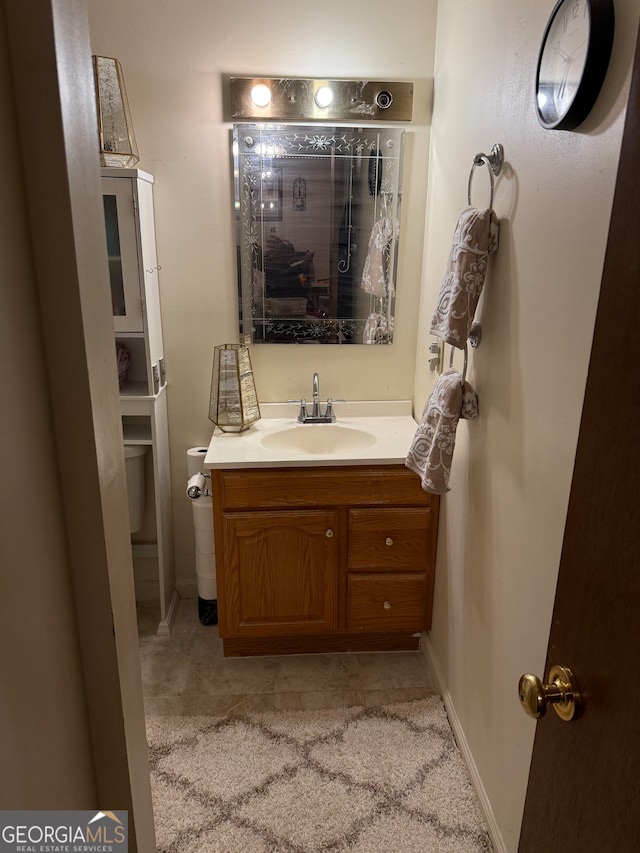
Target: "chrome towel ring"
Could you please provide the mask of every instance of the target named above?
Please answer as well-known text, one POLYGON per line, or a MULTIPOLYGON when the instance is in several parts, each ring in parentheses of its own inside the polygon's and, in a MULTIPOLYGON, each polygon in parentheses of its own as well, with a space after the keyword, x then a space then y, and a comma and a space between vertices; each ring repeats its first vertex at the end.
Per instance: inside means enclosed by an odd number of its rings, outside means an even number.
POLYGON ((502 144, 498 143, 493 146, 490 154, 480 153, 476 154, 473 160, 468 183, 468 205, 471 206, 471 191, 474 174, 476 167, 485 165, 489 168, 490 186, 490 196, 489 209, 493 210, 494 190, 495 178, 499 175, 502 169, 504 161, 504 149, 502 144))
MULTIPOLYGON (((468 366, 468 347, 466 341, 465 343, 463 352, 464 354, 464 360, 462 374, 462 384, 466 381, 467 370, 468 366)), ((455 347, 451 346, 449 365, 449 368, 452 369, 453 367, 454 354, 456 349, 455 347)))

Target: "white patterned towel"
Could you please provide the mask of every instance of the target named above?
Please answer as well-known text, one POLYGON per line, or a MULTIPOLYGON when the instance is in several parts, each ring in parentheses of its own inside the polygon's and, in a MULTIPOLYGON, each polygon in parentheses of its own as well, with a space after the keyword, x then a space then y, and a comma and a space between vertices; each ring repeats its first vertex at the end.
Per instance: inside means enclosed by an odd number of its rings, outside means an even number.
POLYGON ((442 282, 437 305, 432 318, 431 333, 453 346, 463 348, 467 340, 485 280, 488 256, 498 248, 499 226, 494 211, 468 208, 460 216, 457 223, 449 256, 447 270, 442 282))
POLYGON ((391 296, 390 288, 392 284, 388 277, 388 267, 391 242, 397 234, 397 227, 394 231, 393 223, 390 218, 385 217, 376 221, 372 227, 368 250, 363 269, 361 287, 364 291, 378 297, 391 296))
POLYGON ((405 461, 405 465, 420 476, 422 488, 428 492, 436 494, 445 494, 449 489, 448 485, 455 443, 456 432, 459 418, 473 419, 478 416, 478 402, 476 393, 468 382, 464 382, 460 373, 454 370, 447 370, 439 377, 425 405, 421 421, 417 428, 413 441, 405 461))

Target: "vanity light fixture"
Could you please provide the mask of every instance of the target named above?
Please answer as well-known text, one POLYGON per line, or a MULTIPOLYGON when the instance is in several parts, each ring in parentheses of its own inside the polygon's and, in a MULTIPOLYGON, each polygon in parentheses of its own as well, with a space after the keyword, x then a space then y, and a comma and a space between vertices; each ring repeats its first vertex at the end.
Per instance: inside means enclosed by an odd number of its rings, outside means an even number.
POLYGON ((413 82, 387 82, 364 80, 341 80, 290 78, 230 77, 230 120, 235 121, 281 122, 318 121, 378 122, 389 121, 410 121, 412 117, 413 82))
POLYGON ((333 100, 333 91, 329 86, 323 85, 316 90, 314 97, 315 102, 319 108, 324 109, 330 106, 333 100))
POLYGON ((251 90, 251 99, 255 106, 259 108, 264 108, 271 102, 271 91, 268 86, 262 83, 257 83, 251 90))

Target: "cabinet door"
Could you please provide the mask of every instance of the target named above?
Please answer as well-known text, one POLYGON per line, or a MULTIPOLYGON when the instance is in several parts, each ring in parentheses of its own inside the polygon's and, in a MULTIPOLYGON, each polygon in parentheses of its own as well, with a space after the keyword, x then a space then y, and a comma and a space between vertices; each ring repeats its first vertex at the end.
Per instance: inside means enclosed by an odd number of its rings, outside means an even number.
MULTIPOLYGON (((153 199, 153 183, 139 178, 135 183, 135 189, 137 196, 138 215, 136 225, 139 233, 140 271, 141 290, 143 294, 149 358, 151 365, 159 365, 164 358, 158 272, 159 268, 157 256, 153 199)), ((160 385, 165 384, 162 375, 160 385)))
POLYGON ((102 177, 102 188, 114 323, 115 332, 143 332, 142 293, 140 283, 140 274, 138 254, 138 244, 134 211, 134 201, 133 186, 131 179, 102 177))
POLYGON ((228 513, 223 516, 224 538, 224 565, 218 568, 220 627, 221 636, 249 637, 323 633, 335 630, 338 558, 338 513, 333 511, 305 510, 295 511, 228 513))

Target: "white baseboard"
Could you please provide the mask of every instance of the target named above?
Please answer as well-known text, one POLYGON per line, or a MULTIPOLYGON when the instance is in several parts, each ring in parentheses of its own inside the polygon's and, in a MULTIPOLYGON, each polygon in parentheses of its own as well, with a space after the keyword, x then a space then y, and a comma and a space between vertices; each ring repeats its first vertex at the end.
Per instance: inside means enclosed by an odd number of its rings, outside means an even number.
POLYGON ((471 750, 467 741, 465 733, 456 711, 452 698, 447 688, 441 668, 428 635, 423 635, 423 648, 428 659, 431 671, 443 700, 454 735, 462 756, 466 764, 472 784, 478 797, 479 803, 496 853, 507 853, 507 848, 503 839, 471 750))
POLYGON ((150 543, 142 542, 140 543, 132 542, 132 556, 134 560, 139 559, 157 559, 158 555, 158 547, 156 542, 150 543))
POLYGON ((166 617, 164 620, 160 620, 157 631, 157 636, 167 636, 171 634, 171 632, 175 618, 179 601, 178 591, 174 590, 171 600, 167 609, 166 617))

